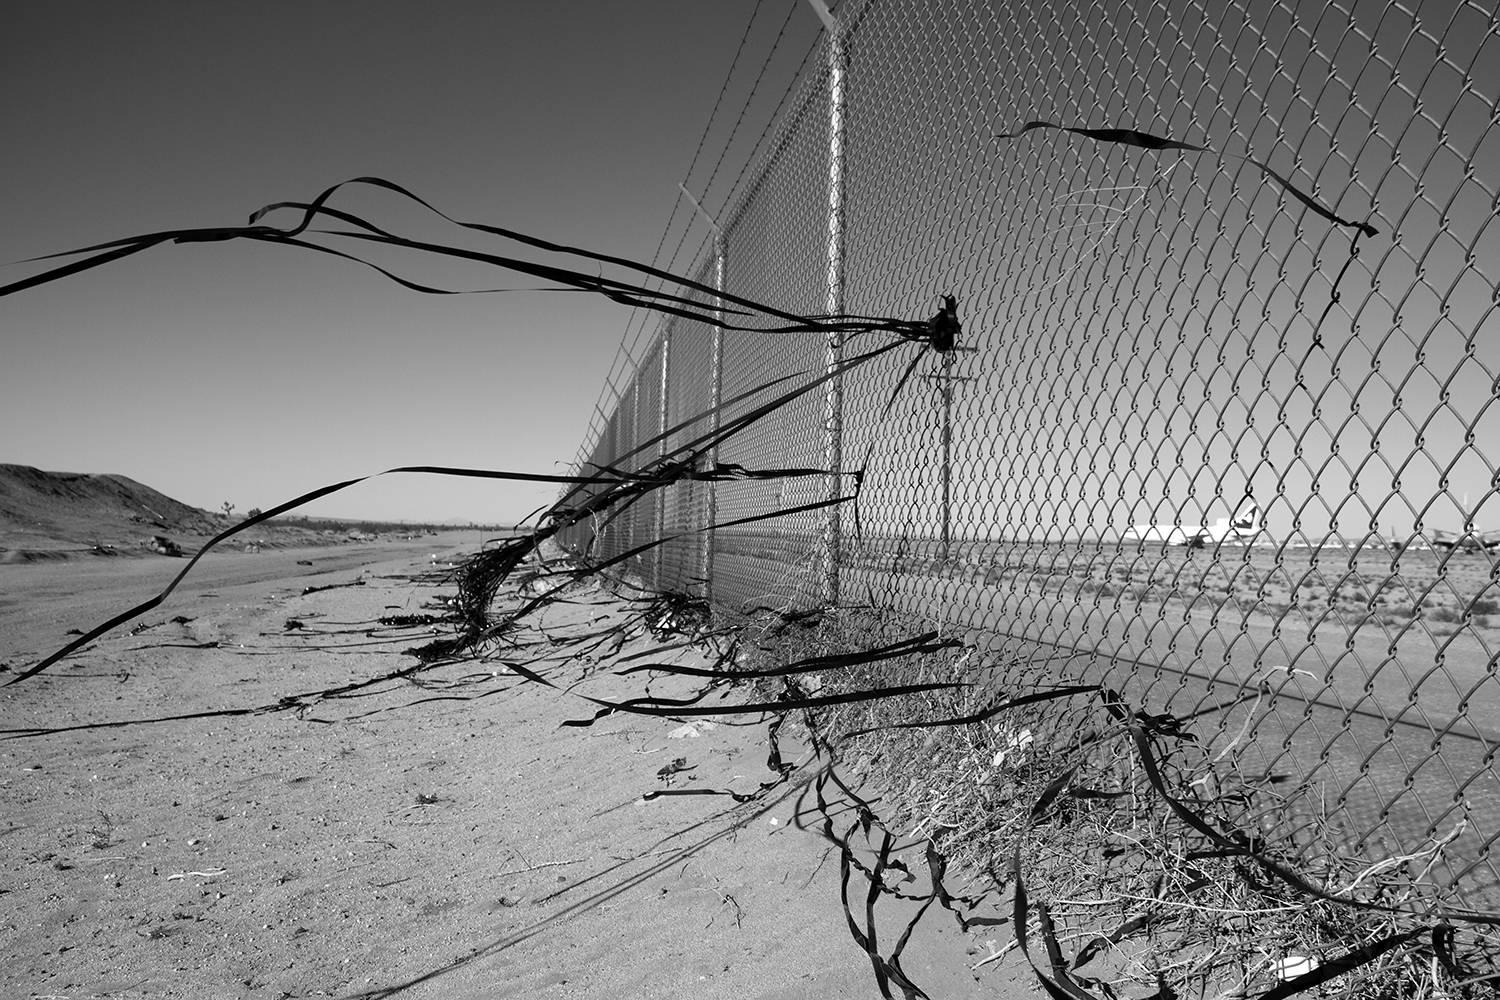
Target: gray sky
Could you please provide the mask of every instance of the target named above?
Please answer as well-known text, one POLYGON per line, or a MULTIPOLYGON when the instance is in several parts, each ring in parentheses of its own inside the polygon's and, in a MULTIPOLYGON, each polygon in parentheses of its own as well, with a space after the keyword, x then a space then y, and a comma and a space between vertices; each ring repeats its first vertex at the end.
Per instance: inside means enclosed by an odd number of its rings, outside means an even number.
MULTIPOLYGON (((374 173, 405 185, 451 214, 649 262, 755 5, 747 0, 501 3, 27 4, 8 11, 0 48, 5 154, 0 160, 0 263, 159 229, 242 224, 252 210, 275 200, 306 200, 337 180, 374 173)), ((49 469, 126 474, 196 506, 267 506, 324 483, 404 464, 466 465, 534 472, 567 471, 630 315, 624 307, 580 294, 519 293, 434 298, 402 289, 358 265, 287 247, 238 243, 165 247, 0 301, 0 459, 49 469)), ((701 194, 754 78, 785 21, 785 36, 706 202, 721 205, 752 141, 821 27, 805 2, 765 2, 690 183, 701 194)), ((321 502, 312 512, 373 517, 515 519, 554 496, 556 490, 396 475, 321 502)), ((355 193, 336 203, 401 232, 446 242, 458 235, 387 197, 355 193)), ((497 271, 439 267, 386 256, 414 277, 457 287, 535 284, 497 271)), ((0 267, 0 279, 21 278, 31 265, 0 267)), ((696 223, 683 254, 687 258, 704 235, 696 223)), ((683 233, 681 210, 666 254, 683 233)))

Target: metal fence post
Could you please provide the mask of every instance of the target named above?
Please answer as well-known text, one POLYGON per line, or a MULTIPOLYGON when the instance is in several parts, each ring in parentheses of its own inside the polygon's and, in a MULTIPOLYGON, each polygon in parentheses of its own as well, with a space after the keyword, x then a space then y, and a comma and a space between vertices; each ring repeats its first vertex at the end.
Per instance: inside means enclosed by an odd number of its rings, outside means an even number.
MULTIPOLYGON (((710 447, 705 457, 708 468, 717 467, 719 460, 719 447, 717 439, 721 426, 720 408, 722 401, 722 326, 715 325, 712 332, 710 368, 710 447)), ((713 313, 716 321, 721 324, 723 320, 723 293, 725 289, 726 263, 726 237, 718 223, 691 194, 683 183, 679 188, 714 231, 714 288, 716 292, 713 313)), ((703 597, 705 601, 712 601, 715 534, 713 526, 717 517, 717 483, 711 480, 707 482, 703 546, 701 554, 700 575, 703 582, 703 597)))
MULTIPOLYGON (((721 427, 721 416, 719 409, 722 403, 723 331, 720 326, 715 326, 712 334, 711 353, 710 402, 711 412, 710 431, 713 436, 707 459, 710 468, 716 468, 719 462, 719 446, 717 438, 721 427)), ((703 581, 703 596, 706 601, 712 601, 713 588, 715 533, 714 525, 717 519, 717 482, 711 481, 707 484, 705 537, 703 543, 701 574, 703 581)), ((726 245, 721 231, 715 238, 715 289, 714 316, 719 322, 723 321, 723 293, 725 289, 726 265, 726 245)))
MULTIPOLYGON (((640 372, 636 371, 631 381, 630 395, 631 401, 629 438, 621 454, 627 454, 635 449, 641 437, 640 430, 640 372)), ((624 551, 635 548, 639 543, 639 533, 637 529, 637 511, 633 504, 629 509, 625 510, 621 518, 624 522, 622 534, 625 542, 624 551)))
MULTIPOLYGON (((660 360, 658 414, 656 434, 661 438, 658 444, 658 458, 663 461, 668 451, 667 431, 669 415, 668 397, 670 366, 670 351, 673 323, 669 321, 663 328, 659 338, 660 360)), ((654 586, 657 591, 663 590, 664 562, 664 545, 660 544, 666 533, 666 509, 668 492, 674 487, 660 486, 655 489, 656 504, 655 531, 653 539, 657 544, 654 550, 654 586)))
MULTIPOLYGON (((846 57, 844 31, 822 0, 809 0, 828 31, 828 71, 829 133, 827 214, 827 279, 826 314, 837 315, 844 313, 844 163, 846 57)), ((825 382, 825 465, 828 470, 826 500, 836 501, 842 491, 844 389, 841 373, 825 382)), ((822 549, 822 579, 824 600, 831 606, 839 604, 840 586, 841 510, 835 503, 824 509, 822 549)), ((832 374, 843 359, 843 335, 830 333, 826 341, 825 373, 832 374)))

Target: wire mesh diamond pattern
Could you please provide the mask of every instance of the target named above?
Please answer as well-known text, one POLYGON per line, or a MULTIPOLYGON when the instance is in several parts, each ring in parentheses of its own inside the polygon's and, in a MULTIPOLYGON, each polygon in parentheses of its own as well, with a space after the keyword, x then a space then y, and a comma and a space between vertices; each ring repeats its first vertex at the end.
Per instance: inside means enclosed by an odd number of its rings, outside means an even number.
MULTIPOLYGON (((965 351, 926 358, 886 412, 911 352, 863 365, 843 376, 842 471, 864 470, 856 531, 845 528, 834 556, 844 593, 943 621, 981 644, 986 682, 1011 689, 1068 679, 1109 685, 1149 710, 1187 718, 1228 774, 1286 779, 1274 804, 1247 805, 1239 822, 1311 849, 1320 842, 1367 859, 1413 853, 1452 834, 1426 878, 1461 905, 1500 907, 1495 845, 1500 836, 1500 467, 1500 21, 1493 0, 1411 4, 1047 0, 1011 6, 968 0, 844 2, 844 302, 848 314, 926 317, 945 293, 959 298, 965 351), (1013 134, 1031 120, 1084 129, 1133 129, 1205 149, 1141 148, 1050 127, 1013 134)), ((829 77, 817 69, 723 215, 728 290, 803 315, 823 312, 828 271, 829 77)), ((665 589, 701 587, 702 545, 713 546, 712 595, 727 606, 817 604, 818 512, 674 542, 641 571, 665 589)), ((670 340, 669 423, 707 412, 712 375, 706 324, 668 322, 586 453, 602 467, 658 430, 660 344, 670 340)), ((713 489, 720 521, 806 504, 827 495, 829 479, 806 477, 697 487, 638 504, 592 541, 599 555, 705 525, 704 491, 713 489)), ((723 335, 723 399, 789 379, 726 410, 724 419, 825 370, 821 337, 733 332, 723 335)), ((814 391, 723 443, 722 460, 751 468, 826 467, 823 393, 814 391)))

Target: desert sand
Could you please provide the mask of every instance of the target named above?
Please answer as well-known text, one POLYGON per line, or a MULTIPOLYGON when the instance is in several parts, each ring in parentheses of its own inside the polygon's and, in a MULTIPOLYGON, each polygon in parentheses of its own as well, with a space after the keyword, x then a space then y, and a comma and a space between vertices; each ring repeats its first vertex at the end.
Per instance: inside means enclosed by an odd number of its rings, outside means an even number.
MULTIPOLYGON (((806 793, 821 766, 788 724, 779 735, 789 778, 751 802, 706 793, 645 798, 651 792, 753 791, 771 780, 767 716, 722 716, 717 724, 614 713, 585 728, 560 725, 595 715, 588 697, 675 696, 673 683, 614 674, 616 660, 662 644, 631 623, 637 604, 587 581, 489 656, 422 670, 400 651, 432 640, 437 624, 379 625, 379 617, 442 615, 453 589, 439 571, 474 545, 472 535, 353 547, 210 555, 163 606, 38 676, 0 689, 0 996, 28 998, 555 997, 880 997, 871 961, 851 933, 840 889, 841 851, 821 835, 858 825, 847 799, 815 811, 806 793), (558 686, 522 680, 505 662, 524 662, 558 686), (328 697, 316 693, 401 671, 407 674, 328 697), (619 625, 631 638, 617 649, 591 639, 619 625)), ((153 594, 181 561, 100 559, 0 567, 0 683, 89 626, 153 594)), ((1003 925, 961 930, 951 912, 930 904, 900 958, 908 976, 932 998, 1031 995, 1033 978, 1016 954, 971 968, 1010 939, 1003 925)), ((911 861, 910 903, 883 895, 873 918, 880 952, 888 954, 930 890, 919 845, 899 842, 911 861)), ((849 911, 866 930, 868 885, 854 869, 849 911)), ((702 653, 683 648, 664 655, 689 664, 702 653)))

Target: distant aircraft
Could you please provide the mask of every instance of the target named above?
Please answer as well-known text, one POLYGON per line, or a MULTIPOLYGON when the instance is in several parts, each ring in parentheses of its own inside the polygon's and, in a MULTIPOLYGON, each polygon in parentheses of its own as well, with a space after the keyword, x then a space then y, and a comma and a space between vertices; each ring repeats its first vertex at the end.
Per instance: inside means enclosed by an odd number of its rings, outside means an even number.
POLYGON ((1141 524, 1132 526, 1123 533, 1122 540, 1194 547, 1203 547, 1230 541, 1249 541, 1261 532, 1259 507, 1250 499, 1248 507, 1241 516, 1221 518, 1212 525, 1141 524))
POLYGON ((1454 533, 1433 528, 1431 543, 1433 547, 1451 551, 1458 547, 1469 554, 1482 550, 1488 552, 1500 547, 1500 531, 1454 533))

